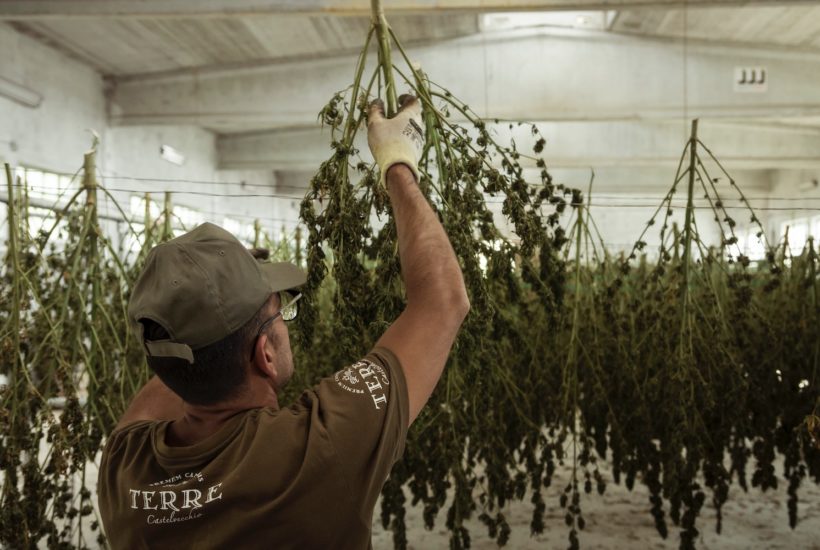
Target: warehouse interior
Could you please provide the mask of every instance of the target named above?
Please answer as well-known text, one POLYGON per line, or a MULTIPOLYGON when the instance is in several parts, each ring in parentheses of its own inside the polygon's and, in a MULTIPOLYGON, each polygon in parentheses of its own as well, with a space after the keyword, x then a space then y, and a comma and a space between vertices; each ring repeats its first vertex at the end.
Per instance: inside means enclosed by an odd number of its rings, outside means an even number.
MULTIPOLYGON (((777 209, 765 212, 768 237, 777 240, 788 223, 804 236, 819 231, 817 211, 789 209, 795 205, 817 207, 820 140, 820 8, 812 2, 649 2, 608 2, 609 11, 584 10, 588 2, 387 2, 394 31, 409 45, 410 56, 485 119, 535 122, 547 140, 544 156, 555 180, 584 188, 595 172, 596 215, 613 250, 625 247, 637 237, 643 220, 668 188, 693 117, 701 120, 701 134, 756 205, 777 209), (741 85, 742 70, 766 72, 765 83, 741 85), (632 204, 631 216, 622 216, 617 204, 632 204)), ((230 223, 248 235, 256 217, 267 225, 295 227, 298 199, 329 148, 316 115, 326 101, 349 81, 369 21, 366 2, 215 2, 2 2, 2 129, 0 155, 11 164, 48 173, 74 174, 91 140, 86 128, 100 135, 101 171, 122 201, 130 204, 128 193, 175 191, 174 204, 191 209, 187 216, 230 223), (282 197, 240 198, 254 190, 282 197), (176 151, 182 158, 163 159, 163 150, 176 151), (206 189, 223 197, 185 194, 206 189)))
MULTIPOLYGON (((726 231, 715 211, 714 198, 738 216, 730 222, 740 258, 764 261, 769 242, 796 256, 820 242, 820 2, 805 0, 383 0, 384 10, 409 59, 467 106, 497 139, 531 151, 538 136, 517 122, 533 124, 545 141, 541 155, 554 182, 582 190, 602 245, 612 257, 633 257, 637 250, 654 260, 665 235, 645 231, 665 203, 681 225, 687 201, 685 190, 663 203, 677 177, 697 119, 697 137, 722 169, 711 182, 715 195, 694 196, 691 209, 705 248, 726 244, 726 231)), ((83 155, 94 149, 98 184, 107 190, 96 205, 101 225, 115 248, 136 257, 142 244, 133 236, 160 219, 176 237, 207 221, 224 227, 250 247, 260 241, 296 243, 298 258, 309 253, 301 203, 320 165, 334 154, 331 132, 319 114, 335 93, 348 91, 372 20, 370 0, 0 0, 0 161, 8 164, 13 180, 0 188, 0 254, 8 254, 10 189, 24 187, 31 236, 47 229, 72 195, 83 188, 83 155)), ((762 495, 733 488, 722 536, 711 526, 717 512, 705 512, 698 548, 816 548, 820 517, 820 485, 806 480, 796 530, 785 524, 788 481, 762 495)), ((649 493, 613 485, 592 512, 582 548, 678 548, 677 535, 659 539, 649 513, 649 493)), ((513 527, 510 548, 565 547, 564 511, 548 508, 547 523, 561 533, 530 533, 530 503, 508 503, 505 517, 513 527)), ((434 529, 424 529, 426 511, 408 508, 409 548, 446 548, 451 534, 440 512, 434 529)), ((380 525, 377 509, 373 524, 373 548, 394 548, 390 526, 380 525)), ((498 536, 484 536, 485 526, 472 517, 473 548, 498 548, 498 536)), ((518 241, 512 222, 504 219, 501 200, 486 199, 506 237, 518 241)), ((533 156, 520 158, 526 183, 539 185, 542 169, 533 156)), ((372 163, 364 130, 355 141, 365 162, 372 163)), ((817 392, 817 381, 799 376, 801 389, 817 392)), ((376 67, 376 44, 371 44, 368 71, 376 67)), ((466 119, 454 111, 451 120, 462 124, 466 119)), ((0 368, 0 386, 11 380, 0 368)), ((560 221, 569 234, 571 217, 560 221)))

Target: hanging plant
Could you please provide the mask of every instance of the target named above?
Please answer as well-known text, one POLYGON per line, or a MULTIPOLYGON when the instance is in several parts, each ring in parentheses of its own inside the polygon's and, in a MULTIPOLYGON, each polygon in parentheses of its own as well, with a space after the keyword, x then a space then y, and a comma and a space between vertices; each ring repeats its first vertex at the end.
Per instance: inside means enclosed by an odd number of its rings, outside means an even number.
MULTIPOLYGON (((542 451, 545 441, 540 428, 552 413, 535 394, 544 387, 543 365, 530 353, 520 326, 529 310, 559 311, 564 289, 564 265, 559 253, 565 237, 556 222, 571 192, 553 184, 543 160, 533 156, 544 147, 536 126, 530 126, 536 151, 519 151, 515 143, 499 144, 489 125, 447 90, 431 81, 410 59, 385 19, 379 0, 372 1, 372 25, 358 59, 351 87, 335 95, 320 112, 320 119, 330 132, 331 156, 317 169, 299 213, 308 233, 306 304, 297 329, 302 350, 323 375, 363 355, 404 307, 395 225, 389 215, 389 199, 370 161, 360 155, 356 139, 366 123, 366 107, 375 96, 384 99, 389 117, 396 112, 398 89, 417 95, 423 106, 426 141, 419 164, 420 188, 438 214, 461 264, 472 307, 436 392, 414 425, 403 461, 397 466, 385 488, 382 501, 382 522, 393 529, 397 548, 406 546, 402 486, 409 485, 415 502, 423 504, 425 521, 430 528, 450 493, 455 496, 445 515, 453 547, 468 547, 470 539, 464 523, 476 511, 499 543, 505 543, 510 530, 500 510, 509 499, 522 498, 529 484, 540 492, 549 459, 542 451), (500 230, 487 199, 502 202, 501 216, 514 229, 513 237, 500 230), (526 182, 520 161, 526 157, 541 167, 538 183, 526 182), (332 287, 329 312, 311 305, 326 287, 332 287), (333 346, 318 346, 317 330, 332 325, 333 346), (379 59, 372 71, 366 70, 374 41, 379 59), (313 357, 311 349, 322 349, 321 357, 313 357), (508 347, 521 344, 511 355, 508 347)), ((542 530, 543 504, 532 523, 542 530)))
MULTIPOLYGON (((673 184, 631 251, 616 267, 618 274, 607 283, 602 307, 605 323, 600 327, 610 335, 595 341, 603 343, 604 369, 592 369, 612 374, 603 387, 608 388, 607 411, 615 482, 625 473, 628 488, 639 477, 648 488, 656 526, 663 537, 668 536, 667 516, 680 527, 681 549, 694 548, 699 533, 695 522, 711 491, 711 505, 717 509, 717 532, 722 528, 722 510, 733 475, 746 490, 747 461, 752 456, 756 462, 751 484, 764 490, 778 486, 773 464, 776 449, 785 455, 785 474, 789 482, 789 522, 796 525, 797 488, 808 471, 818 472, 818 453, 808 442, 802 423, 817 399, 816 366, 818 359, 816 323, 803 321, 818 318, 816 302, 806 298, 817 290, 816 259, 810 249, 787 265, 776 249, 767 246, 766 259, 755 264, 739 249, 735 217, 729 214, 726 204, 728 193, 718 193, 718 185, 727 181, 765 245, 765 236, 759 220, 737 184, 698 137, 696 120, 673 184), (722 240, 718 247, 710 247, 702 237, 694 215, 694 199, 706 200, 722 240), (687 184, 683 227, 672 224, 673 200, 682 181, 687 184), (652 227, 659 227, 657 261, 650 264, 644 255, 635 266, 634 261, 647 247, 645 236, 652 227), (724 462, 725 455, 732 458, 729 467, 724 462), (783 342, 783 349, 770 343, 783 342)), ((581 403, 581 409, 602 414, 600 398, 581 403)), ((600 381, 596 376, 583 382, 590 396, 600 381)))
POLYGON ((147 379, 143 358, 127 328, 125 311, 129 282, 137 266, 126 267, 102 232, 97 215, 97 194, 105 191, 97 185, 94 149, 86 154, 81 187, 36 236, 30 236, 24 206, 25 184, 14 183, 10 168, 6 164, 9 241, 0 299, 5 313, 0 332, 0 372, 7 373, 10 382, 0 393, 0 415, 3 419, 0 440, 0 466, 4 475, 0 500, 0 543, 12 548, 36 547, 44 539, 49 546, 96 547, 104 541, 95 512, 95 498, 91 493, 96 475, 89 471, 101 446, 102 438, 111 430, 133 394, 147 379), (97 540, 84 539, 89 529, 97 534, 97 540))

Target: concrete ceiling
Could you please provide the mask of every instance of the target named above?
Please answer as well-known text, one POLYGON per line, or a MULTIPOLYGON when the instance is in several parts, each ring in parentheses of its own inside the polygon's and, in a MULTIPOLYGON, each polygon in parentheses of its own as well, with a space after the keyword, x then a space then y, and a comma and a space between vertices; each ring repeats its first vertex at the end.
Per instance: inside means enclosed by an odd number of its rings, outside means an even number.
POLYGON ((687 37, 698 39, 757 45, 767 44, 795 48, 820 50, 820 5, 787 5, 778 7, 772 6, 746 7, 742 9, 721 7, 710 9, 621 11, 613 18, 612 31, 656 36, 687 37))
MULTIPOLYGON (((103 74, 120 78, 181 70, 204 70, 334 56, 358 50, 368 29, 369 0, 145 0, 127 2, 122 0, 0 0, 0 18, 14 25, 19 31, 28 33, 88 63, 103 74)), ((688 0, 689 10, 679 10, 680 0, 383 0, 396 34, 409 43, 426 43, 479 33, 483 15, 502 10, 537 17, 539 13, 526 10, 586 10, 608 7, 607 31, 654 36, 679 37, 744 44, 781 46, 820 50, 820 6, 811 1, 733 0, 688 0)), ((570 18, 557 17, 533 25, 589 27, 570 18)))
MULTIPOLYGON (((686 11, 679 9, 683 0, 383 0, 392 26, 435 81, 443 83, 485 117, 538 121, 550 135, 556 166, 572 170, 597 165, 621 170, 660 169, 686 133, 685 117, 705 118, 704 127, 728 145, 725 153, 737 170, 818 168, 820 160, 820 9, 815 0, 689 0, 686 11), (765 66, 772 77, 766 93, 742 94, 732 89, 733 72, 737 66, 765 66), (516 12, 505 28, 503 13, 516 12)), ((368 29, 369 0, 0 0, 0 19, 93 66, 111 82, 111 119, 113 124, 193 124, 218 132, 223 166, 303 171, 327 157, 327 139, 317 132, 316 114, 333 93, 349 84, 356 57, 368 29)))
MULTIPOLYGON (((296 14, 369 15, 372 0, 0 0, 0 19, 24 20, 74 18, 127 18, 152 16, 167 17, 185 17, 189 16, 208 17, 271 14, 296 14)), ((458 12, 467 13, 596 10, 651 9, 676 9, 684 2, 691 8, 725 6, 755 6, 816 3, 817 0, 382 0, 383 9, 389 14, 458 12)))
MULTIPOLYGON (((45 41, 91 65, 104 75, 118 77, 137 76, 146 73, 166 73, 178 70, 236 67, 298 59, 311 59, 359 50, 369 27, 369 17, 306 16, 298 15, 265 15, 248 16, 149 18, 96 18, 18 21, 14 23, 16 29, 45 41)), ((422 15, 399 15, 390 20, 396 32, 415 41, 430 42, 478 32, 478 20, 476 15, 422 15)))
MULTIPOLYGON (((512 31, 489 38, 479 36, 408 48, 409 57, 423 66, 428 75, 487 118, 538 121, 591 121, 678 120, 689 117, 787 122, 790 117, 820 117, 820 53, 798 55, 759 48, 731 47, 692 42, 684 55, 681 44, 663 39, 574 30, 560 33, 539 29, 524 32, 512 31), (772 73, 769 93, 738 93, 733 88, 735 66, 766 65, 772 73)), ((355 55, 334 58, 280 63, 250 68, 191 74, 153 76, 118 83, 112 97, 112 120, 119 124, 195 124, 223 133, 316 127, 316 113, 336 92, 351 84, 355 55)))

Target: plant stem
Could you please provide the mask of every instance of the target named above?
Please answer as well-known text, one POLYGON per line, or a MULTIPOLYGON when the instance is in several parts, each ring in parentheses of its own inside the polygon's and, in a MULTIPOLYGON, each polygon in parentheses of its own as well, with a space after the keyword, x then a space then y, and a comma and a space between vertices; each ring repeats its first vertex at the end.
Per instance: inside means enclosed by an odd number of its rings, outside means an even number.
POLYGON ((163 219, 163 232, 161 240, 165 241, 173 238, 172 227, 172 196, 171 192, 166 191, 164 196, 163 219))
POLYGON ((302 239, 301 228, 297 226, 295 233, 295 257, 294 257, 297 267, 302 268, 302 239))
MULTIPOLYGON (((95 394, 101 390, 101 383, 110 379, 109 367, 106 355, 103 351, 105 347, 94 327, 101 325, 106 315, 105 307, 102 303, 101 283, 103 276, 103 263, 99 243, 103 233, 99 224, 97 192, 99 186, 96 176, 96 146, 84 157, 84 187, 87 193, 86 197, 87 213, 91 220, 92 229, 89 236, 89 255, 87 265, 91 274, 91 314, 90 319, 92 336, 89 340, 89 353, 90 359, 86 366, 86 370, 89 375, 87 408, 93 408, 95 418, 104 433, 106 424, 103 420, 96 404, 95 394)), ((105 405, 109 410, 109 422, 116 422, 116 417, 110 410, 110 402, 105 401, 105 405)), ((82 516, 79 516, 79 531, 82 532, 82 516)), ((87 410, 85 415, 92 416, 87 410)), ((103 239, 104 247, 107 241, 103 239)))
POLYGON ((258 248, 260 243, 261 223, 259 219, 255 219, 253 224, 254 230, 253 247, 258 248))
MULTIPOLYGON (((816 250, 815 250, 813 237, 808 237, 808 252, 806 256, 809 262, 809 271, 811 284, 812 298, 812 303, 816 318, 818 314, 818 285, 818 276, 816 267, 818 259, 816 250)), ((820 338, 815 339, 813 366, 811 383, 812 387, 816 387, 818 366, 820 363, 820 338)))
POLYGON ((389 26, 386 20, 381 0, 371 0, 372 24, 376 31, 379 49, 379 62, 384 75, 386 88, 387 110, 387 116, 392 116, 396 113, 397 107, 397 99, 396 88, 392 70, 391 51, 389 37, 389 26))
POLYGON ((686 212, 685 216, 684 229, 683 272, 683 287, 681 295, 680 311, 681 321, 681 337, 679 349, 681 356, 683 352, 683 334, 687 320, 689 292, 692 234, 692 230, 694 207, 693 201, 697 155, 697 135, 698 121, 696 118, 692 123, 691 135, 689 144, 690 150, 690 158, 686 212))
POLYGON ((145 203, 144 218, 144 242, 143 251, 145 251, 152 246, 153 239, 152 230, 151 209, 150 211, 151 199, 150 193, 146 192, 144 198, 145 203))
POLYGON ((11 322, 14 356, 14 361, 11 368, 12 384, 16 382, 18 367, 23 368, 20 352, 20 319, 21 295, 20 268, 19 263, 17 225, 15 206, 15 198, 12 172, 9 164, 5 162, 5 170, 7 179, 8 205, 7 223, 8 227, 8 260, 12 268, 13 280, 13 302, 11 306, 11 322))

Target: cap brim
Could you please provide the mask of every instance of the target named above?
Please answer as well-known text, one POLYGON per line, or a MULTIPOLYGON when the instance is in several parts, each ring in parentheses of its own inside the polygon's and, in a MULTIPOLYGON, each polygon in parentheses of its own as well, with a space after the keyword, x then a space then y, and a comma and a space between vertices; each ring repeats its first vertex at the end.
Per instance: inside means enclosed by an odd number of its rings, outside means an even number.
POLYGON ((264 263, 260 264, 261 269, 264 276, 270 284, 272 292, 284 291, 300 287, 306 283, 306 275, 303 271, 293 264, 288 262, 277 262, 275 263, 264 263))

